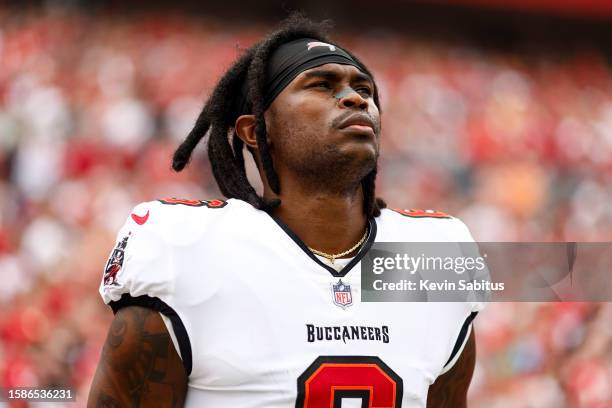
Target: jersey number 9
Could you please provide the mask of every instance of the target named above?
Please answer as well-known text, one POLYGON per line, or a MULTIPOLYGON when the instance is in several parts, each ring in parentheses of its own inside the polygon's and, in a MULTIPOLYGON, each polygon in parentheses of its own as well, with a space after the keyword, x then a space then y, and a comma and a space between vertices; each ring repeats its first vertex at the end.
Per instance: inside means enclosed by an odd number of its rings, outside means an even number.
POLYGON ((297 381, 298 393, 296 408, 328 407, 341 408, 343 398, 362 399, 361 407, 390 408, 401 408, 403 389, 402 379, 381 360, 377 357, 365 356, 319 356, 300 376, 297 381))

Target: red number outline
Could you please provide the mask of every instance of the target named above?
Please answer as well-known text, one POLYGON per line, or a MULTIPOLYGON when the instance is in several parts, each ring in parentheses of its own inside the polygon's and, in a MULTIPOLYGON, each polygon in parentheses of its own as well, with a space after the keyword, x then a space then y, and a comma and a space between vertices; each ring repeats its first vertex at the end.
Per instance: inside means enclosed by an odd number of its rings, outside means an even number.
POLYGON ((214 199, 212 200, 204 200, 182 199, 178 199, 173 197, 171 198, 166 198, 157 200, 163 204, 172 205, 184 205, 194 207, 200 207, 205 206, 209 208, 222 208, 226 206, 227 202, 223 200, 214 199))
POLYGON ((407 209, 393 208, 392 210, 402 215, 414 218, 452 218, 450 215, 441 211, 428 210, 416 209, 407 209))
MULTIPOLYGON (((313 384, 316 384, 316 380, 331 371, 349 368, 354 368, 356 375, 360 376, 362 371, 368 370, 378 375, 379 379, 388 380, 387 386, 391 386, 393 390, 392 405, 382 406, 378 405, 374 406, 374 399, 380 395, 375 396, 373 384, 368 385, 361 377, 362 384, 352 386, 345 384, 332 385, 329 390, 330 408, 339 408, 343 398, 362 398, 362 407, 371 408, 401 408, 403 393, 403 381, 397 374, 378 357, 370 356, 320 356, 298 377, 297 382, 298 393, 295 408, 306 408, 319 407, 320 403, 311 398, 313 384)), ((339 378, 338 382, 343 382, 339 378)))

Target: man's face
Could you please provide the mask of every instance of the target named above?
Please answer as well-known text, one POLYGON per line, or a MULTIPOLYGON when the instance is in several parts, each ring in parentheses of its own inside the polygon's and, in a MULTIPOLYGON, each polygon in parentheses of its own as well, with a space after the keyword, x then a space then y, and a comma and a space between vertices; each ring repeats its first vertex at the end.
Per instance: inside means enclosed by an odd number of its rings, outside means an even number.
POLYGON ((267 129, 271 144, 271 151, 275 168, 281 171, 288 169, 306 177, 318 178, 323 183, 333 182, 335 179, 349 177, 348 181, 360 180, 375 167, 379 152, 380 118, 378 107, 373 103, 374 85, 370 78, 354 66, 331 63, 310 69, 301 73, 278 95, 265 114, 267 129))

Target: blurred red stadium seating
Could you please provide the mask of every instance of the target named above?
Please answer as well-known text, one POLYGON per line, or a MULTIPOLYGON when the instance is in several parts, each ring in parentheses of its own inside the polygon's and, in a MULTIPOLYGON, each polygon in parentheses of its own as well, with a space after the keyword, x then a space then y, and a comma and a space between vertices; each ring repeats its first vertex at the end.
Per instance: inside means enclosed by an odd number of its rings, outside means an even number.
MULTIPOLYGON (((233 25, 210 19, 152 16, 130 19, 47 12, 27 12, 14 19, 8 10, 0 8, 0 308, 0 385, 71 385, 79 389, 79 406, 83 406, 111 315, 95 293, 116 231, 136 202, 172 195, 205 199, 219 196, 202 154, 185 174, 170 172, 170 155, 180 139, 185 136, 206 96, 223 70, 267 28, 233 25)), ((378 191, 392 206, 443 210, 464 219, 478 241, 612 241, 612 73, 602 54, 593 49, 564 57, 485 52, 468 44, 447 44, 389 34, 367 34, 338 37, 373 69, 381 89, 383 113, 383 149, 378 191)), ((610 325, 612 314, 611 304, 516 304, 492 304, 477 318, 478 368, 471 392, 472 407, 611 407, 612 350, 610 325), (530 405, 524 405, 526 395, 534 395, 530 405)))

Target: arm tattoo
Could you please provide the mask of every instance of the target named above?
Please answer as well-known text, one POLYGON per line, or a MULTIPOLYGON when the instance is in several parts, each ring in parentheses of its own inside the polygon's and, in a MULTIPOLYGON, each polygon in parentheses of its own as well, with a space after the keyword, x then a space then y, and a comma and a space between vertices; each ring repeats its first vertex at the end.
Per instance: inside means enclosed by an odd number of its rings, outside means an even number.
POLYGON ((120 402, 116 399, 105 393, 101 391, 99 394, 98 398, 95 405, 96 408, 120 408, 121 406, 120 402))
POLYGON ((125 335, 127 328, 127 323, 126 318, 122 313, 121 315, 117 315, 112 324, 108 335, 107 342, 107 346, 113 348, 118 348, 121 344, 125 335))
POLYGON ((454 365, 449 371, 437 378, 435 382, 430 386, 427 399, 427 408, 463 408, 467 407, 467 393, 471 380, 475 365, 476 349, 474 337, 474 332, 473 327, 471 333, 459 358, 454 365))
POLYGON ((176 351, 163 321, 157 312, 146 308, 131 306, 120 310, 112 323, 90 393, 88 407, 96 407, 105 408, 161 406, 172 407, 182 407, 187 388, 187 377, 181 361, 176 351))

